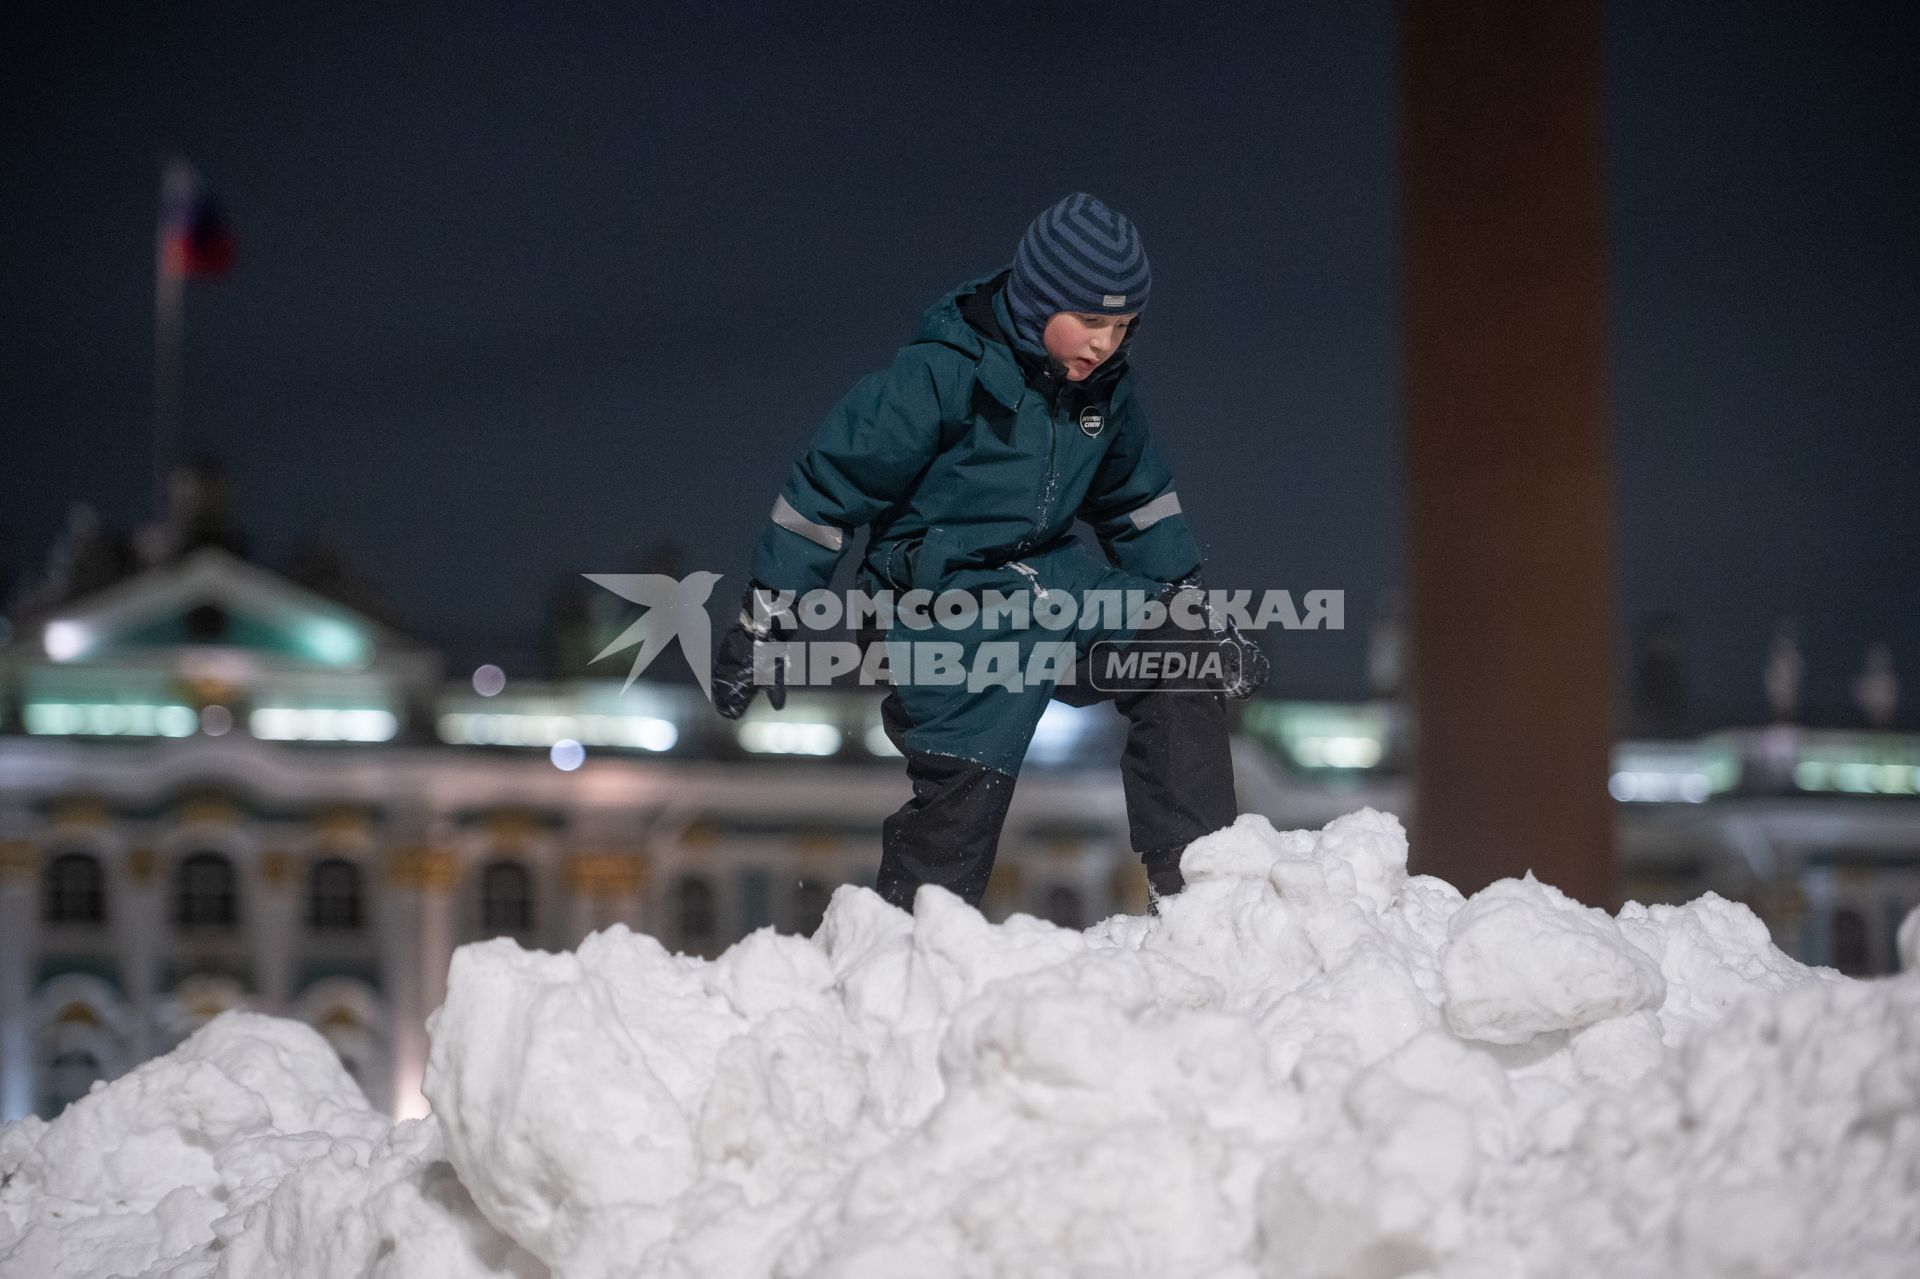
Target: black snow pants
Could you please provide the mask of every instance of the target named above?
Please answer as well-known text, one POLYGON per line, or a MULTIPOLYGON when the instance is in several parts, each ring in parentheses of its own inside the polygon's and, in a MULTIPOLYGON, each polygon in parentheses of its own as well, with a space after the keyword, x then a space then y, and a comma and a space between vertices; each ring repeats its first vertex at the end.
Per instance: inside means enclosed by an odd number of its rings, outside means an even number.
MULTIPOLYGON (((1129 722, 1121 769, 1132 847, 1141 857, 1154 891, 1163 897, 1184 887, 1179 859, 1189 842, 1233 822, 1238 815, 1224 696, 1219 693, 1149 687, 1135 691, 1104 692, 1083 681, 1056 687, 1056 699, 1078 707, 1111 700, 1129 722)), ((910 724, 899 697, 890 692, 882 706, 884 730, 905 758, 914 796, 883 823, 882 856, 876 890, 891 903, 909 910, 921 884, 939 884, 977 907, 984 896, 1016 782, 1015 777, 970 760, 909 750, 902 736, 910 724)))

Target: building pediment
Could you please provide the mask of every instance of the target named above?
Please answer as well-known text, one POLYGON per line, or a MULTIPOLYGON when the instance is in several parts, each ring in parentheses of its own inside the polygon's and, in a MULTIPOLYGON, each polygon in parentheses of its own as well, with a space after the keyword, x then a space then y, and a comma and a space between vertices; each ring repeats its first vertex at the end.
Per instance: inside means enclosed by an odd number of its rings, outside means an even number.
POLYGON ((410 640, 379 623, 217 548, 202 548, 173 564, 159 567, 75 601, 44 621, 38 636, 22 635, 24 642, 37 641, 47 660, 64 665, 114 663, 181 649, 220 650, 234 658, 251 658, 270 666, 342 671, 367 670, 383 652, 418 649, 410 640))
POLYGON ((410 705, 429 697, 439 678, 439 657, 399 631, 220 549, 206 548, 74 601, 21 634, 0 657, 0 675, 16 686, 21 726, 32 735, 119 737, 217 736, 239 727, 258 738, 291 741, 389 741, 401 732, 410 705))

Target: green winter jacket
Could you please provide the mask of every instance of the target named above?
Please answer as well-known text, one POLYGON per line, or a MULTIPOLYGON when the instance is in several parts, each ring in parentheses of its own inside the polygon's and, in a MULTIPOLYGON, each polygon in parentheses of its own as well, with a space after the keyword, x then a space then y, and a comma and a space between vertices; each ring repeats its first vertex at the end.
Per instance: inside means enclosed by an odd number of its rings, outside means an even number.
POLYGON ((871 527, 860 585, 867 589, 973 588, 1013 561, 1066 567, 1060 584, 1076 590, 1092 580, 1096 566, 1083 554, 1069 555, 1075 518, 1086 519, 1116 567, 1147 585, 1180 579, 1199 568, 1201 556, 1183 516, 1169 469, 1154 448, 1126 359, 1126 344, 1090 378, 1076 385, 1049 372, 1039 351, 1014 349, 1011 324, 1000 290, 1005 271, 967 282, 927 309, 915 338, 900 350, 889 368, 863 378, 829 414, 790 473, 751 561, 752 577, 767 586, 801 593, 827 585, 852 530, 871 527))

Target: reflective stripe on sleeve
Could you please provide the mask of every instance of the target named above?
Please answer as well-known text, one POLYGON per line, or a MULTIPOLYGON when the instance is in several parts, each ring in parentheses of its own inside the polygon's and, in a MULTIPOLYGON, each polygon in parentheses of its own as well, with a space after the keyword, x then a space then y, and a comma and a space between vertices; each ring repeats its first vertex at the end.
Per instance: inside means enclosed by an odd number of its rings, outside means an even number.
POLYGON ((1137 529, 1144 530, 1168 516, 1181 513, 1182 508, 1177 493, 1171 490, 1128 513, 1129 518, 1137 529))
POLYGON ((843 530, 808 520, 781 495, 776 500, 770 517, 775 524, 794 532, 827 549, 838 550, 843 546, 844 535, 843 530))

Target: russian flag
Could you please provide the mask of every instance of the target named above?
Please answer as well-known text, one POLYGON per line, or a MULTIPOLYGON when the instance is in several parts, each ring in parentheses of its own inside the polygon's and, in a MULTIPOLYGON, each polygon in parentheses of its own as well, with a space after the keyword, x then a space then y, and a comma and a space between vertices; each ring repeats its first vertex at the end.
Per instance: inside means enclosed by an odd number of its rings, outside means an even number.
POLYGON ((232 266, 235 245, 219 206, 201 180, 198 171, 189 163, 177 160, 168 166, 163 183, 160 231, 161 270, 172 278, 217 277, 226 274, 232 266))

